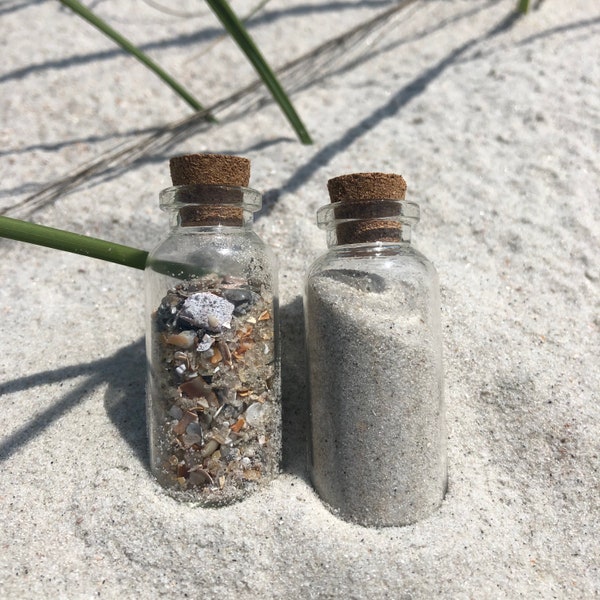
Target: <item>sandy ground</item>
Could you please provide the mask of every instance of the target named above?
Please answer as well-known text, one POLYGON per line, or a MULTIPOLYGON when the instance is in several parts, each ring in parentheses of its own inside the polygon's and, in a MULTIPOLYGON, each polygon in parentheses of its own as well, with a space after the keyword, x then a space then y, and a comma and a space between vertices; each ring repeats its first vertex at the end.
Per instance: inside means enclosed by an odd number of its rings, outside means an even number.
MULTIPOLYGON (((279 256, 284 359, 284 462, 282 475, 269 489, 236 506, 217 510, 191 508, 166 497, 148 473, 145 437, 142 272, 16 242, 1 241, 0 300, 0 596, 4 598, 153 598, 157 597, 414 599, 423 598, 591 598, 600 595, 600 407, 598 403, 600 340, 600 161, 600 8, 595 0, 539 0, 526 18, 513 18, 516 1, 419 0, 385 19, 379 28, 329 46, 281 76, 316 143, 304 147, 262 91, 218 107, 219 125, 173 129, 138 157, 118 159, 89 174, 72 189, 24 201, 50 184, 191 114, 191 110, 149 72, 56 2, 9 0, 0 5, 1 70, 0 207, 9 215, 150 249, 168 227, 157 205, 157 192, 168 185, 168 158, 174 154, 204 151, 234 153, 253 159, 252 186, 264 192, 266 206, 255 227, 279 256), (324 234, 315 227, 315 209, 326 202, 326 179, 345 173, 372 170, 401 172, 423 213, 414 244, 436 264, 441 277, 449 437, 449 495, 436 515, 411 527, 373 530, 342 522, 323 506, 308 482, 305 465, 307 412, 301 295, 305 268, 325 247, 324 234)), ((227 98, 254 80, 253 73, 204 4, 194 0, 178 3, 179 15, 169 15, 140 0, 93 2, 94 9, 188 86, 206 106, 227 98)), ((250 24, 250 31, 272 64, 282 66, 389 9, 394 3, 379 1, 272 0, 250 24)), ((240 15, 251 9, 251 2, 233 2, 240 15)))

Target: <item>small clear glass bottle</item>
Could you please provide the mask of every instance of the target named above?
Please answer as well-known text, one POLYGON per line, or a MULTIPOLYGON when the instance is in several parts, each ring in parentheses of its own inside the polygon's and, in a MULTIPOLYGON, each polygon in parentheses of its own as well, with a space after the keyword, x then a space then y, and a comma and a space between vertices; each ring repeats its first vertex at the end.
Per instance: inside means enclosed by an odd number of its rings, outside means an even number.
POLYGON ((217 155, 192 155, 171 159, 171 172, 174 186, 160 192, 160 208, 170 213, 171 228, 168 236, 149 255, 145 272, 147 315, 147 416, 151 470, 162 486, 179 499, 196 501, 207 507, 239 501, 274 478, 280 469, 281 442, 280 364, 277 322, 278 315, 277 274, 273 254, 253 230, 253 213, 261 207, 261 194, 244 186, 249 179, 249 162, 242 158, 217 155))
POLYGON ((342 518, 366 526, 402 526, 430 515, 441 503, 447 487, 446 440, 438 280, 434 265, 411 245, 411 226, 419 220, 419 206, 404 200, 406 184, 399 174, 361 173, 334 178, 328 184, 332 203, 318 210, 318 225, 327 231, 328 252, 316 260, 307 274, 305 304, 311 404, 311 447, 310 470, 313 483, 321 498, 342 518))

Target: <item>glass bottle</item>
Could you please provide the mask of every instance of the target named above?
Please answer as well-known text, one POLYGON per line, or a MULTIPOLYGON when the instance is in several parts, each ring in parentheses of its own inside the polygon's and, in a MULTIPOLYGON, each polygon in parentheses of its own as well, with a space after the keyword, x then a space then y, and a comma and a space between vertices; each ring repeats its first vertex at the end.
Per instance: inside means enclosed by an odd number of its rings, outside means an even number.
POLYGON ((147 315, 147 416, 151 470, 161 485, 179 499, 196 501, 205 506, 223 505, 242 499, 274 478, 279 470, 281 446, 280 362, 277 323, 277 274, 273 255, 253 230, 253 215, 261 206, 261 196, 257 191, 238 185, 214 185, 222 181, 240 183, 231 173, 245 159, 215 155, 192 155, 171 160, 173 183, 185 183, 162 190, 159 205, 170 214, 171 227, 168 235, 149 255, 145 272, 147 315))
POLYGON ((404 200, 406 184, 399 174, 363 173, 334 178, 328 184, 332 203, 318 210, 318 225, 327 232, 328 251, 314 262, 307 275, 305 303, 311 403, 311 444, 310 471, 314 486, 325 503, 342 518, 367 526, 397 526, 410 524, 431 514, 441 503, 447 487, 446 442, 438 279, 433 264, 411 245, 411 226, 419 220, 419 205, 404 200))

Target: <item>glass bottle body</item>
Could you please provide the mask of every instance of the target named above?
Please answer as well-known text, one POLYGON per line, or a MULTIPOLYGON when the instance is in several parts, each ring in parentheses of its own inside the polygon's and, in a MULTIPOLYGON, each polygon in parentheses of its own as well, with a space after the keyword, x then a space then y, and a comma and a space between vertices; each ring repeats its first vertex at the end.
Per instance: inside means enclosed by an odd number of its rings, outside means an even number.
MULTIPOLYGON (((277 323, 278 310, 276 265, 271 252, 252 229, 252 209, 247 197, 252 192, 255 203, 257 193, 247 190, 233 194, 230 208, 234 219, 219 219, 217 211, 204 207, 199 219, 189 219, 195 208, 190 202, 190 185, 170 189, 162 205, 173 214, 170 234, 149 256, 145 273, 146 288, 148 385, 146 403, 151 470, 161 485, 176 497, 209 506, 226 504, 240 500, 274 478, 279 470, 281 447, 280 363, 277 323)), ((219 188, 219 202, 223 201, 223 188, 219 188)))
POLYGON ((335 234, 329 236, 330 250, 314 263, 308 273, 305 298, 311 396, 311 477, 320 496, 342 518, 368 526, 392 526, 405 525, 426 517, 440 505, 446 490, 446 431, 443 392, 439 292, 437 274, 432 264, 410 245, 410 229, 405 223, 400 241, 337 245, 335 234))

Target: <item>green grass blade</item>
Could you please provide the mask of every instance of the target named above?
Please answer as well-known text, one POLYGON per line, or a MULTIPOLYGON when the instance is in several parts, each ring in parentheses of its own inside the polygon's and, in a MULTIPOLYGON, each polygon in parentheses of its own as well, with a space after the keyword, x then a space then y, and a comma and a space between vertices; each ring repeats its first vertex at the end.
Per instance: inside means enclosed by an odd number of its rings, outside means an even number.
POLYGON ((295 130, 300 140, 306 144, 311 144, 312 141, 305 127, 273 72, 266 62, 259 50, 243 25, 225 0, 205 0, 226 29, 246 55, 284 113, 295 130))
POLYGON ((31 223, 7 217, 0 216, 0 237, 7 238, 74 253, 111 262, 122 265, 144 270, 148 253, 145 251, 83 235, 31 223))
POLYGON ((518 7, 518 11, 519 11, 524 14, 528 12, 529 8, 529 0, 519 0, 518 7))
MULTIPOLYGON (((200 111, 204 109, 197 99, 157 64, 128 40, 120 34, 94 13, 77 0, 58 0, 64 5, 71 9, 78 15, 101 31, 152 71, 189 105, 196 111, 200 111)), ((213 118, 209 116, 209 119, 213 120, 213 118)))

